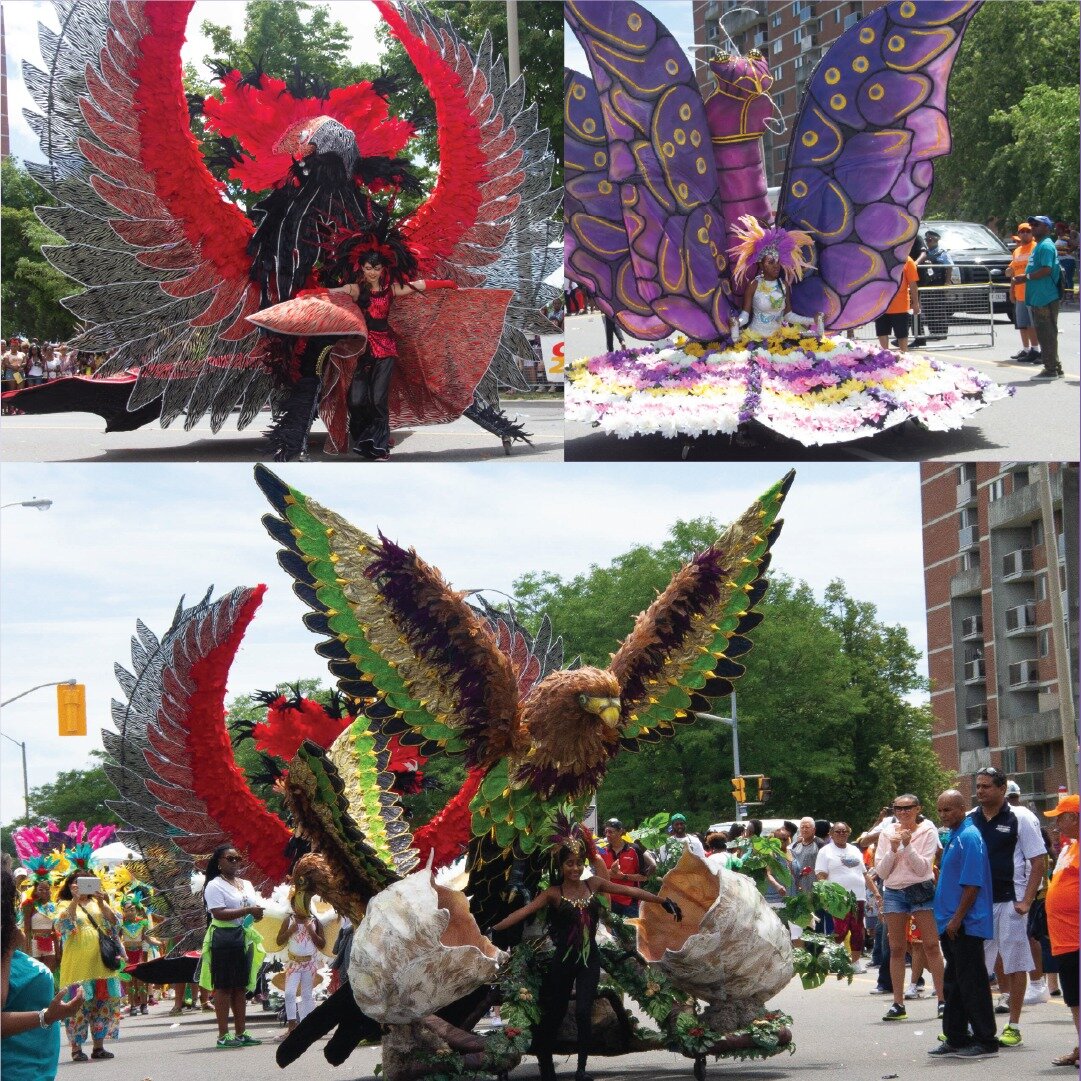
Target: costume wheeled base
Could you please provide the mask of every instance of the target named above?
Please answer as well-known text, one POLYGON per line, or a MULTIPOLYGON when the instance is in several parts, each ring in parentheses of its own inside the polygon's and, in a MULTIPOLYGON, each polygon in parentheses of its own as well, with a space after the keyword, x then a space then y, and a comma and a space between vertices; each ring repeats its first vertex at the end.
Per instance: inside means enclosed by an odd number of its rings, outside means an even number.
POLYGON ((565 409, 566 420, 591 423, 620 438, 649 434, 690 438, 702 435, 733 434, 752 421, 806 446, 846 442, 874 435, 911 419, 929 431, 954 431, 987 404, 1014 394, 1013 387, 1003 387, 975 371, 918 353, 899 353, 843 338, 815 340, 787 327, 767 339, 741 338, 734 347, 688 343, 665 348, 648 347, 614 352, 578 362, 570 367, 565 409))

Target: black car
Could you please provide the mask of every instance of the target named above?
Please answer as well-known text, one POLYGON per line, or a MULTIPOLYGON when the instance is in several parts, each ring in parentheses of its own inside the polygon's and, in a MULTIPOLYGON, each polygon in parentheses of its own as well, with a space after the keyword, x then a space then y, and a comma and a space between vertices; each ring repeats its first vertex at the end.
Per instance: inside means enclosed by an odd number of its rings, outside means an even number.
MULTIPOLYGON (((1013 252, 998 236, 985 226, 976 223, 956 221, 930 221, 922 223, 921 232, 925 238, 927 229, 933 229, 940 234, 939 246, 948 252, 955 265, 953 285, 992 283, 992 310, 1006 313, 1012 323, 1014 316, 1014 305, 1010 295, 1010 281, 1009 266, 1013 252)), ((951 305, 953 311, 984 311, 983 291, 974 291, 966 304, 966 293, 954 294, 951 305)))

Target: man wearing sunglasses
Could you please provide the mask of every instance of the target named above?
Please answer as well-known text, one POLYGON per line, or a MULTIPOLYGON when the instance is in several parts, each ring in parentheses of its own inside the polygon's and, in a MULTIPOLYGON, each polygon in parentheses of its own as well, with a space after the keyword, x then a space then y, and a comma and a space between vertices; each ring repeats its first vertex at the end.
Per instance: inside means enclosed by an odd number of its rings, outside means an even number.
POLYGON ((860 849, 849 842, 850 828, 845 822, 836 822, 831 826, 829 842, 818 851, 814 873, 817 880, 837 883, 854 894, 857 901, 856 910, 843 919, 834 919, 833 929, 835 941, 842 943, 849 936, 851 956, 856 973, 867 972, 862 957, 865 941, 864 927, 866 900, 868 890, 880 904, 881 900, 876 883, 865 867, 860 849))
POLYGON ((993 767, 986 767, 975 774, 976 806, 969 814, 985 843, 991 868, 995 935, 985 945, 985 956, 988 972, 994 969, 996 960, 1000 959, 1004 977, 1002 990, 1009 995, 1009 1020, 999 1037, 999 1043, 1006 1047, 1019 1046, 1022 1041, 1019 1024, 1032 957, 1027 934, 1027 915, 1041 884, 1046 868, 1046 850, 1034 816, 1016 814, 1007 801, 1007 776, 993 767))

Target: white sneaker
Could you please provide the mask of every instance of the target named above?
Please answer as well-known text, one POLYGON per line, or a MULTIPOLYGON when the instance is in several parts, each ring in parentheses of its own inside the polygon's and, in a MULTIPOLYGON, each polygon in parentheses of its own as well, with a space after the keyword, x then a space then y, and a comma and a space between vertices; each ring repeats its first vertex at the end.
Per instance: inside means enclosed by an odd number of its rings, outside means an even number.
POLYGON ((1010 1009, 1009 1004, 1009 993, 1001 994, 995 1006, 995 1014, 1008 1014, 1010 1009))
POLYGON ((868 970, 866 965, 862 961, 858 961, 853 965, 853 970, 855 974, 865 974, 868 970))
POLYGON ((904 992, 904 998, 908 1000, 914 1000, 922 998, 922 993, 921 989, 914 985, 912 985, 904 992))
POLYGON ((1030 980, 1023 1002, 1025 1006, 1043 1003, 1049 1001, 1050 996, 1047 987, 1046 978, 1039 980, 1030 980))

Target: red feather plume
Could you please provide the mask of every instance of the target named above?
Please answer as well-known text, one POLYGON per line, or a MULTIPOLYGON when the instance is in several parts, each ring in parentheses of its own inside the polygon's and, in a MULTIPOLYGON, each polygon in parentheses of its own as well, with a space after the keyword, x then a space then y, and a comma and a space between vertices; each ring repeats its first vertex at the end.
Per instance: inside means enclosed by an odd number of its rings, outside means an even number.
POLYGON ((405 120, 390 117, 387 102, 375 92, 370 82, 362 82, 346 88, 332 90, 326 99, 310 98, 299 99, 287 92, 285 81, 261 75, 258 88, 242 81, 241 72, 233 71, 223 77, 223 99, 208 97, 203 105, 208 127, 221 135, 236 138, 249 156, 231 169, 229 175, 251 191, 259 191, 278 185, 288 174, 293 161, 287 133, 305 120, 325 116, 335 119, 355 133, 361 157, 383 156, 393 158, 400 153, 414 133, 414 127, 405 120))

